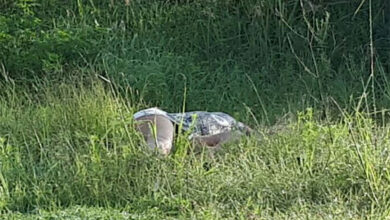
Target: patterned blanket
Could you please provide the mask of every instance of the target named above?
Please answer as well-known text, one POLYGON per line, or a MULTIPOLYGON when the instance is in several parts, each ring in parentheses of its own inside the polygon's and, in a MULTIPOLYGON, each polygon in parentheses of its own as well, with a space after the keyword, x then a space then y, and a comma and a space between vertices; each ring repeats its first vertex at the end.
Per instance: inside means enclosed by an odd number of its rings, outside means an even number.
POLYGON ((220 112, 215 112, 197 111, 181 113, 168 113, 157 108, 148 108, 140 111, 134 114, 134 120, 144 116, 155 115, 161 115, 166 117, 175 124, 182 128, 184 131, 188 131, 191 133, 190 137, 197 136, 202 136, 213 135, 233 131, 237 131, 245 133, 246 126, 242 123, 236 120, 228 114, 220 112))

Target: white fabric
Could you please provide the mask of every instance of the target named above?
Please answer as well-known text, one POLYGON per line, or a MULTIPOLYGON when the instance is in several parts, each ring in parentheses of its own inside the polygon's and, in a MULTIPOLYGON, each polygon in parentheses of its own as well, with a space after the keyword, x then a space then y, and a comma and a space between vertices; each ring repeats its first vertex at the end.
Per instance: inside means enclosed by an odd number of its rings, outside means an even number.
POLYGON ((161 110, 157 108, 148 108, 150 109, 145 109, 138 112, 133 115, 134 119, 137 119, 144 116, 153 115, 160 115, 165 116, 169 118, 167 112, 161 110))

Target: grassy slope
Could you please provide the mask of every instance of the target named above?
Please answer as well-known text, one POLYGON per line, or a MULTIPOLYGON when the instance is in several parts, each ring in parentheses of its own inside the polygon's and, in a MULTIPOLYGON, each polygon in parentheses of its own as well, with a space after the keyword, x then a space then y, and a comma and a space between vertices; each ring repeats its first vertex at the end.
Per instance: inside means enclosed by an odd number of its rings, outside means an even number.
MULTIPOLYGON (((108 93, 98 82, 89 87, 60 85, 54 89, 45 89, 39 99, 34 101, 31 95, 10 93, 0 102, 1 137, 0 148, 1 170, 0 177, 1 209, 12 211, 5 216, 18 218, 45 216, 108 216, 112 214, 121 219, 125 213, 150 219, 186 217, 202 218, 263 217, 307 217, 326 218, 332 216, 342 218, 356 218, 368 215, 377 216, 387 215, 388 187, 390 176, 387 169, 390 156, 388 152, 390 128, 386 127, 376 127, 373 121, 358 115, 347 117, 343 121, 323 124, 315 121, 310 110, 298 116, 297 120, 274 129, 258 128, 264 135, 261 140, 251 139, 227 146, 213 158, 207 155, 177 154, 162 159, 152 153, 144 152, 139 137, 133 132, 131 116, 136 106, 108 93)), ((181 149, 188 147, 187 141, 176 146, 181 149)))
MULTIPOLYGON (((354 15, 359 2, 343 2, 336 4, 319 3, 319 9, 314 13, 304 4, 304 11, 298 1, 247 1, 243 2, 229 1, 196 1, 188 3, 171 1, 133 1, 127 6, 124 1, 73 1, 65 5, 57 0, 47 0, 39 2, 21 0, 15 1, 1 0, 4 6, 0 8, 4 15, 0 16, 0 56, 5 69, 10 77, 17 81, 30 82, 38 78, 45 77, 54 82, 65 77, 79 77, 99 74, 114 81, 124 89, 129 87, 145 99, 148 105, 157 105, 171 111, 180 111, 185 100, 188 110, 208 109, 212 111, 222 109, 244 120, 247 113, 250 109, 259 121, 273 123, 279 115, 311 107, 318 109, 335 106, 329 97, 335 99, 342 108, 353 109, 368 80, 370 70, 368 53, 369 29, 368 5, 366 4, 354 15)), ((379 88, 374 92, 378 108, 387 108, 390 101, 389 96, 390 88, 385 73, 387 66, 377 65, 375 86, 379 88)), ((388 50, 380 48, 387 30, 383 13, 374 13, 374 36, 378 43, 377 51, 386 59, 388 50)), ((382 12, 383 1, 374 1, 374 12, 382 12)), ((368 105, 372 105, 372 100, 368 99, 368 105)))
MULTIPOLYGON (((362 218, 369 216, 377 218, 387 216, 389 179, 388 164, 389 128, 385 125, 388 112, 384 111, 381 120, 374 121, 359 111, 371 112, 374 99, 378 109, 388 108, 390 88, 384 73, 386 66, 377 65, 375 91, 369 90, 368 96, 358 99, 368 78, 369 69, 366 47, 368 28, 367 4, 351 19, 359 3, 325 4, 315 13, 306 10, 306 21, 317 25, 313 30, 305 21, 301 7, 296 1, 247 1, 241 4, 234 1, 209 1, 176 4, 172 1, 133 1, 127 6, 121 1, 76 1, 63 5, 58 1, 14 1, 0 0, 0 63, 5 67, 1 72, 0 115, 0 211, 8 218, 132 218, 139 219, 184 218, 206 219, 227 218, 362 218), (142 107, 156 105, 172 111, 181 111, 184 102, 187 110, 223 110, 255 126, 264 134, 262 140, 250 139, 226 147, 213 158, 206 155, 181 154, 189 147, 184 138, 177 147, 183 150, 167 158, 161 158, 150 152, 144 152, 140 139, 132 127, 132 113, 142 107), (269 128, 263 125, 273 124, 283 113, 304 112, 285 120, 280 127, 269 128), (324 111, 337 112, 333 120, 318 120, 324 111), (298 59, 311 69, 307 72, 298 59), (333 99, 346 115, 341 114, 333 99), (360 99, 362 108, 357 108, 360 99)), ((383 25, 379 14, 374 20, 377 28, 383 25)), ((373 10, 380 11, 381 1, 375 1, 373 10)))

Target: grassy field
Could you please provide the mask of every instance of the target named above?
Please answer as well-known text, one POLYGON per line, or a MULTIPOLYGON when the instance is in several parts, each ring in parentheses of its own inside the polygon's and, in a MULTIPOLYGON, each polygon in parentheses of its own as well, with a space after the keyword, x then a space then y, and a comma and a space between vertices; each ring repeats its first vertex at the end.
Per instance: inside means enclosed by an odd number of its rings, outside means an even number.
POLYGON ((389 124, 390 88, 388 72, 390 46, 389 7, 387 1, 264 1, 260 0, 240 1, 227 0, 183 1, 132 0, 127 1, 105 0, 79 0, 75 1, 47 0, 0 0, 0 219, 386 219, 390 214, 390 128, 389 124), (261 133, 259 137, 245 138, 239 143, 227 145, 211 157, 208 152, 194 152, 185 137, 178 137, 175 152, 166 158, 146 150, 141 137, 134 130, 132 116, 137 110, 156 105, 168 111, 199 110, 224 111, 249 124, 261 133))

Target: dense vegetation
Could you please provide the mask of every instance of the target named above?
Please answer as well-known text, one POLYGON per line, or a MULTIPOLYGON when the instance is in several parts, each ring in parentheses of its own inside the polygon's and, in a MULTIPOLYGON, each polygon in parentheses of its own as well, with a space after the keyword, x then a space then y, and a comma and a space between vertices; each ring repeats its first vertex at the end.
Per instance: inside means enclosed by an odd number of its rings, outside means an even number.
POLYGON ((202 1, 120 0, 0 0, 0 214, 6 218, 82 218, 151 219, 182 218, 205 219, 238 218, 245 219, 278 218, 384 218, 389 216, 390 184, 389 162, 390 130, 388 123, 390 101, 389 67, 390 57, 390 6, 387 0, 348 1, 298 0, 206 0, 202 1), (133 127, 132 113, 148 106, 157 106, 169 111, 197 110, 222 111, 229 113, 259 130, 262 138, 249 138, 227 146, 213 156, 207 152, 194 154, 185 137, 178 137, 176 153, 164 158, 147 151, 133 127))

